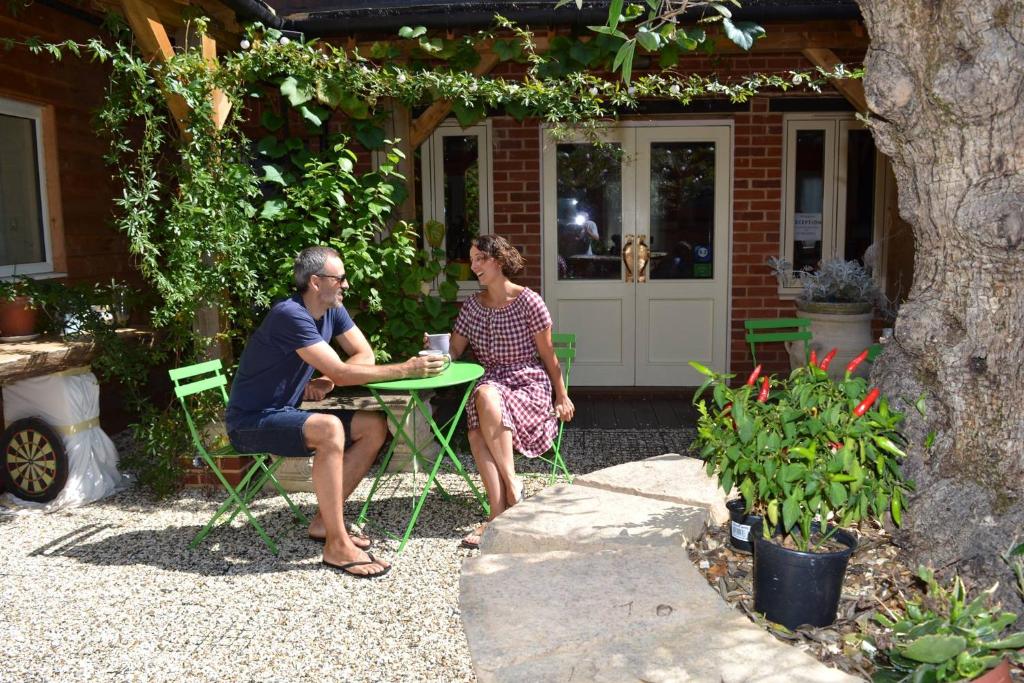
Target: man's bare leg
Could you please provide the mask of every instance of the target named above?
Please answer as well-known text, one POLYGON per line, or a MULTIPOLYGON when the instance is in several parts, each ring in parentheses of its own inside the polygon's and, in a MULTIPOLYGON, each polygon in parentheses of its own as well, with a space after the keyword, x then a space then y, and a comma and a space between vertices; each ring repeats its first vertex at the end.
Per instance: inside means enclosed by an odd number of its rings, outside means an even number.
MULTIPOLYGON (((351 423, 351 435, 353 443, 345 450, 343 461, 344 484, 343 491, 343 502, 348 499, 372 466, 385 440, 387 432, 386 421, 382 413, 374 411, 359 411, 354 416, 351 423)), ((309 536, 316 539, 325 539, 326 531, 322 515, 319 509, 308 527, 309 536)), ((369 540, 353 537, 354 544, 363 549, 369 547, 369 540)))
MULTIPOLYGON (((326 534, 326 540, 323 552, 323 561, 335 565, 341 565, 353 562, 365 562, 369 560, 368 554, 354 545, 345 528, 344 517, 345 466, 344 429, 339 419, 331 415, 315 414, 309 417, 304 425, 303 432, 307 446, 316 452, 313 463, 312 480, 326 534)), ((377 574, 389 567, 388 563, 377 560, 371 563, 353 567, 347 570, 354 574, 377 574)))

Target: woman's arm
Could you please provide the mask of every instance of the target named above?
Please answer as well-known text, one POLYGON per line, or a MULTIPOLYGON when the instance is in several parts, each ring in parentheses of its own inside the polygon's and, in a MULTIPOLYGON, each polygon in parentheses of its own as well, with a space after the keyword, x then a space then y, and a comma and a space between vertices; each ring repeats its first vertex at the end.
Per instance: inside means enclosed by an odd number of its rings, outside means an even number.
POLYGON ((450 337, 449 350, 449 354, 452 360, 455 360, 461 357, 466 350, 469 342, 468 338, 460 334, 453 332, 450 337))
POLYGON ((560 364, 555 354, 551 333, 551 327, 547 327, 535 334, 535 343, 537 347, 539 356, 547 372, 554 390, 554 410, 557 417, 565 422, 571 421, 574 414, 574 405, 568 396, 561 371, 560 364))

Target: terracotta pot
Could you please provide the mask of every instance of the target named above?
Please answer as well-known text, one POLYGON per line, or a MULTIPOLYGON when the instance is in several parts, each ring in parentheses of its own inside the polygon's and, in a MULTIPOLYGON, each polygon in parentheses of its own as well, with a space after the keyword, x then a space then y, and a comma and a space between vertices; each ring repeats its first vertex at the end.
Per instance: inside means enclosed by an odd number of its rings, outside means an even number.
POLYGON ((1009 661, 1005 659, 998 666, 986 672, 980 677, 973 679, 975 683, 1012 683, 1009 661))
POLYGON ((0 302, 0 336, 7 337, 25 336, 35 333, 38 314, 37 309, 29 307, 29 298, 24 296, 18 296, 13 299, 0 302))

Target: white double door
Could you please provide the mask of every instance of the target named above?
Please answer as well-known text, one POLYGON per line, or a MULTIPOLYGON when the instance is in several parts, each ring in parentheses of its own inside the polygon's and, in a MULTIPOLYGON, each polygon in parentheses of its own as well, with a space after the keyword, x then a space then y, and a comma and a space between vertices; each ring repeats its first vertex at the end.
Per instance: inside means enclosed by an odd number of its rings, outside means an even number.
POLYGON ((732 130, 728 123, 707 125, 619 126, 602 132, 603 145, 582 139, 556 140, 545 134, 543 169, 544 294, 557 331, 577 334, 577 357, 572 370, 572 384, 587 386, 693 386, 702 381, 688 364, 691 359, 719 370, 727 368, 729 332, 729 278, 732 130))

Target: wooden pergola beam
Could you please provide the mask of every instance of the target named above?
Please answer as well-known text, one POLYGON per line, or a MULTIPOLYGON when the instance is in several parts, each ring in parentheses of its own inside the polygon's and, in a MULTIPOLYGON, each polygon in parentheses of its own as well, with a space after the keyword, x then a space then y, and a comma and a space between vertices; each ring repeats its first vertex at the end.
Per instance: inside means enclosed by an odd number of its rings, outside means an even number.
MULTIPOLYGON (((453 105, 450 100, 440 100, 435 102, 410 125, 410 133, 409 137, 412 150, 417 149, 434 131, 450 112, 453 105)), ((499 62, 498 56, 493 53, 487 53, 481 57, 480 61, 474 68, 472 73, 476 76, 483 76, 490 72, 499 62)))
MULTIPOLYGON (((140 0, 122 0, 121 4, 125 17, 135 36, 145 57, 150 60, 168 61, 174 56, 174 50, 164 25, 154 8, 149 4, 140 0)), ((164 93, 170 110, 179 130, 184 134, 189 111, 188 105, 181 96, 165 91, 164 93)))
MULTIPOLYGON (((841 79, 831 78, 830 82, 854 107, 856 111, 864 113, 868 110, 865 93, 862 81, 858 79, 841 79)), ((803 55, 816 66, 821 68, 827 72, 833 71, 836 66, 842 62, 831 49, 823 48, 807 48, 802 51, 803 55)))
MULTIPOLYGON (((212 91, 213 117, 215 125, 218 130, 222 129, 226 121, 231 108, 231 103, 224 92, 218 88, 212 91)), ((202 53, 204 58, 211 70, 217 69, 218 65, 216 49, 216 42, 214 38, 207 34, 202 35, 202 53)))

